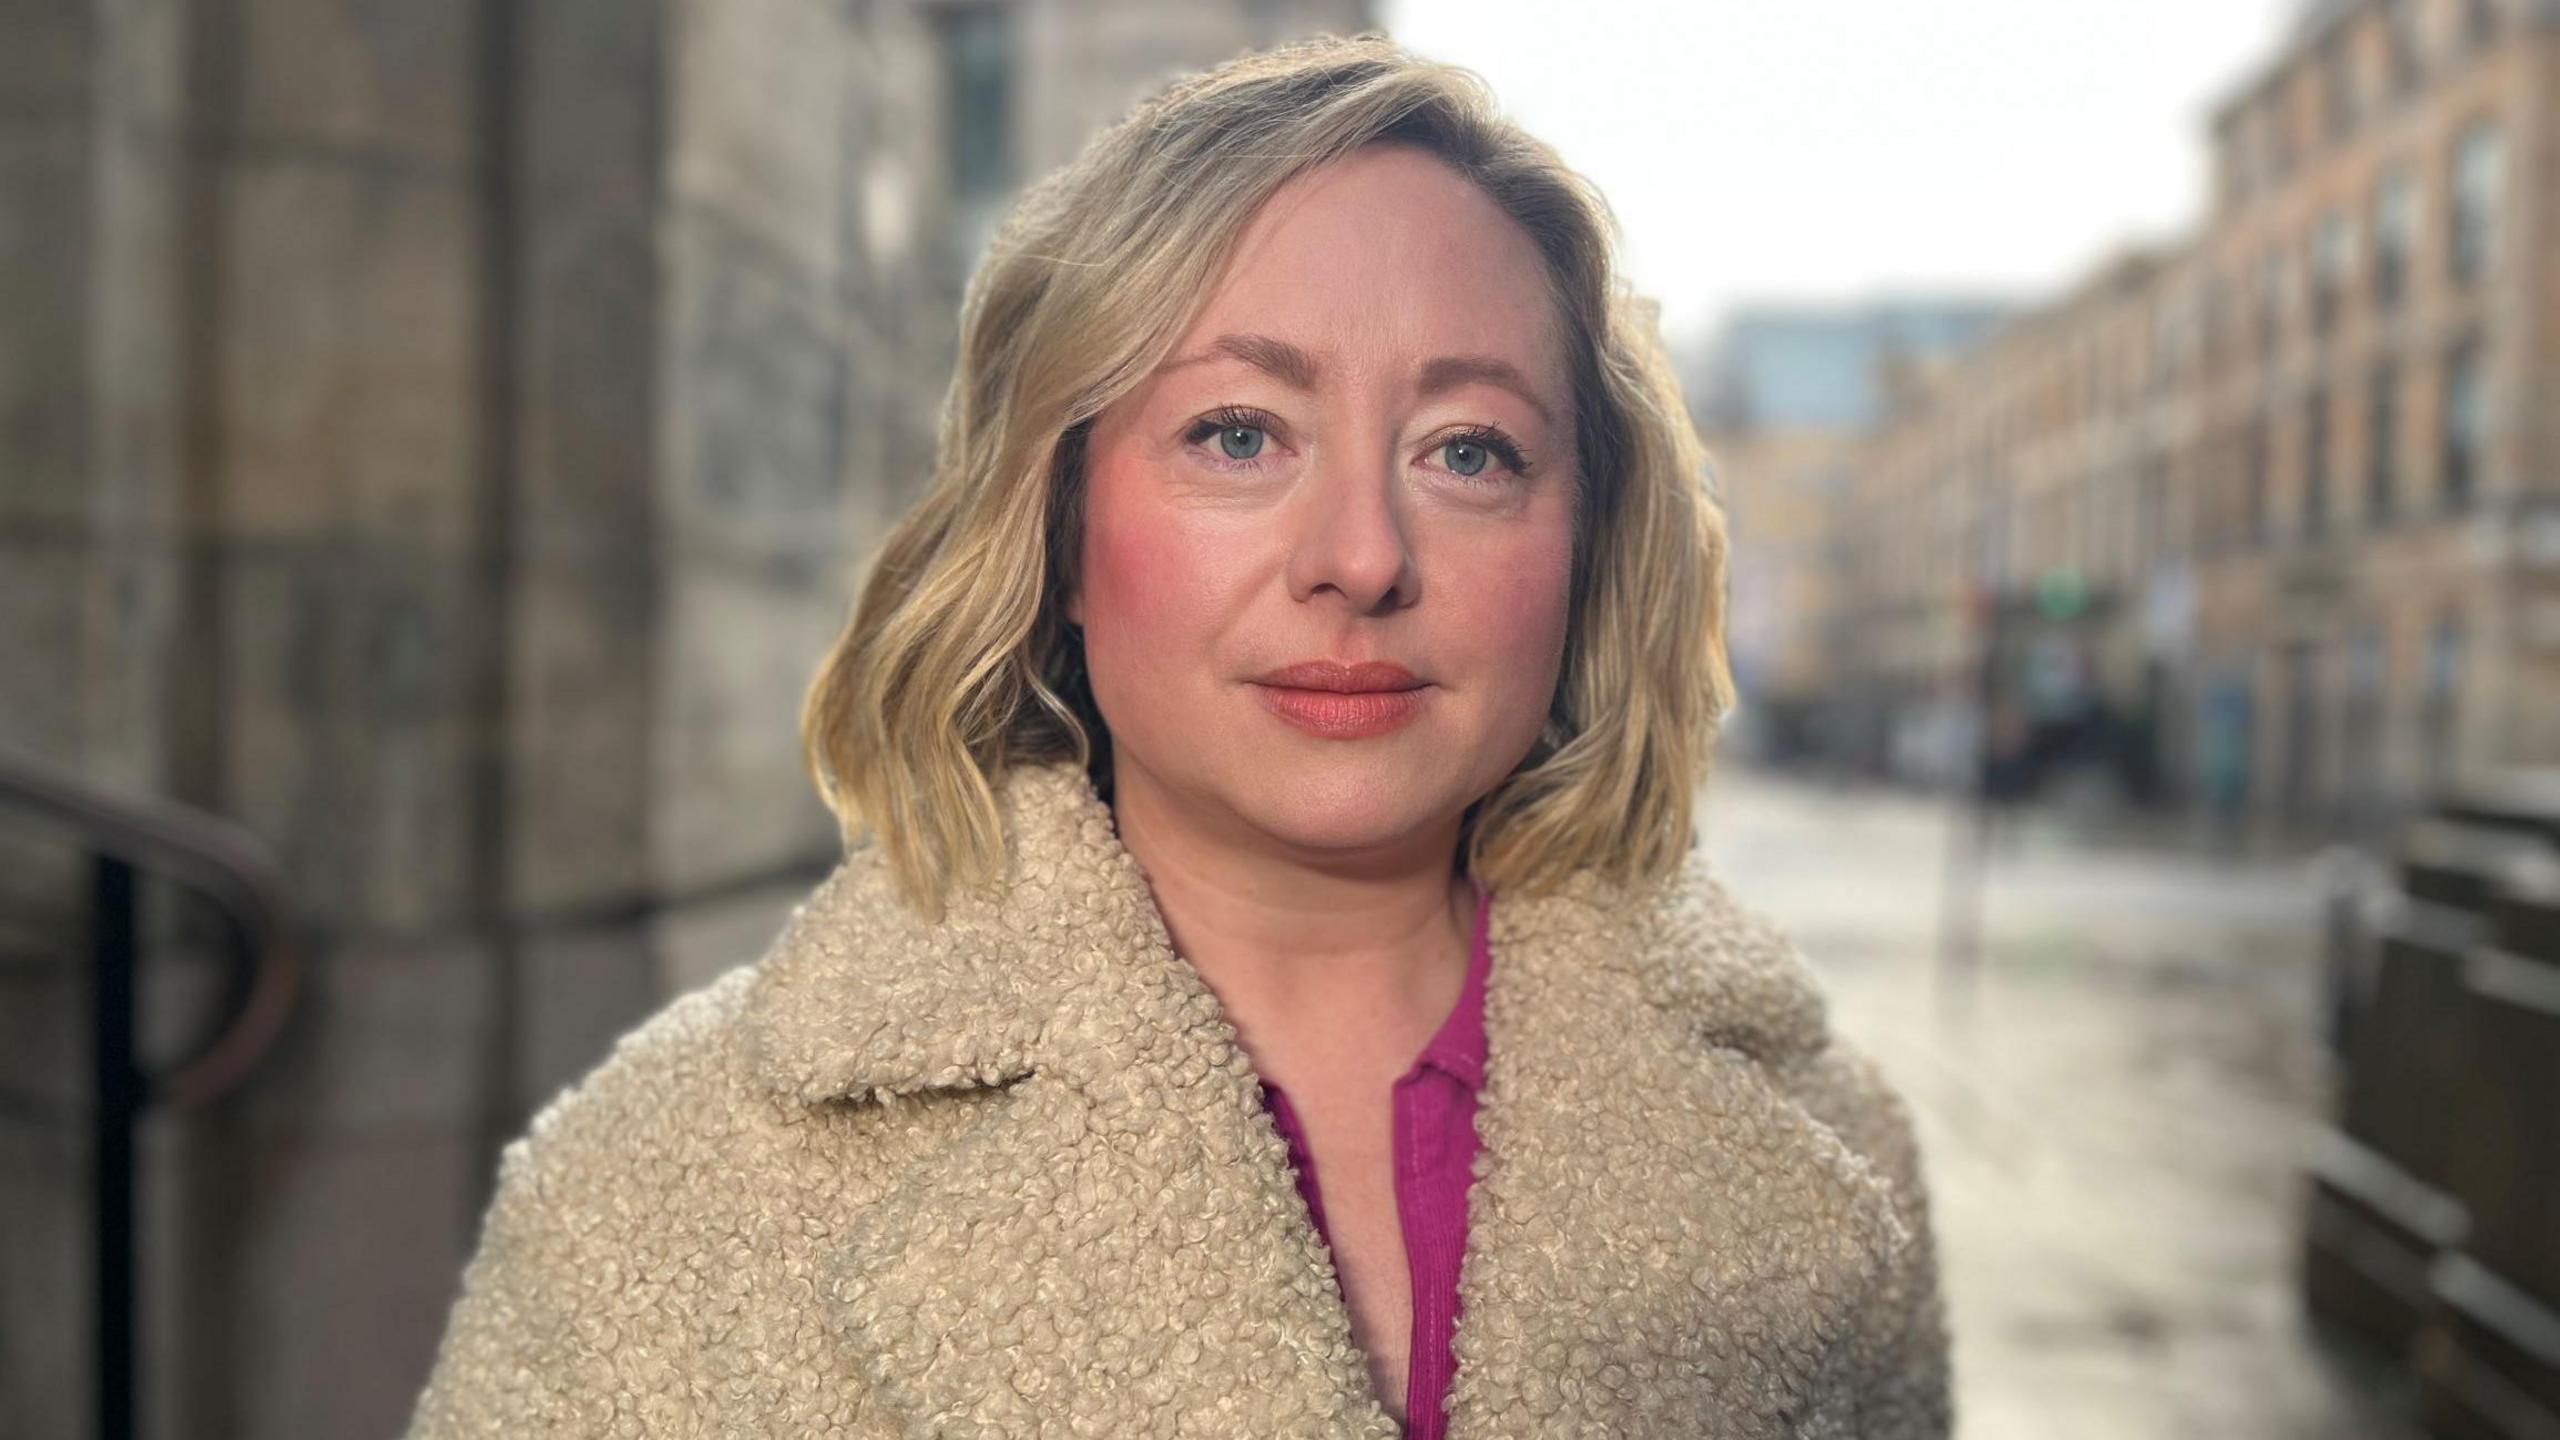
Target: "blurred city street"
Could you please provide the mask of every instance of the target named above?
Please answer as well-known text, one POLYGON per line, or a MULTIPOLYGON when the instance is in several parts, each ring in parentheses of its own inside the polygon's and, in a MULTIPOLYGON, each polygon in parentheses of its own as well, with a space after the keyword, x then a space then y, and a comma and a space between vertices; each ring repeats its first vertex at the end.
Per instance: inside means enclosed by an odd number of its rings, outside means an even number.
POLYGON ((1728 765, 1710 785, 1701 827, 1729 886, 1788 930, 1826 982, 1838 1028, 1874 1053, 1912 1104, 1925 1149, 1954 1338, 1960 1433, 1977 1440, 2017 1437, 2398 1437, 2411 1434, 2389 1381, 2306 1331, 2296 1280, 2303 1155, 2325 1110, 2326 1065, 2319 1038, 2319 858, 2231 859, 2166 843, 2113 841, 2047 815, 2025 817, 1990 856, 1980 909, 1986 957, 1973 988, 1942 982, 1936 941, 1958 813, 1938 797, 1871 786, 1839 787, 1728 765))

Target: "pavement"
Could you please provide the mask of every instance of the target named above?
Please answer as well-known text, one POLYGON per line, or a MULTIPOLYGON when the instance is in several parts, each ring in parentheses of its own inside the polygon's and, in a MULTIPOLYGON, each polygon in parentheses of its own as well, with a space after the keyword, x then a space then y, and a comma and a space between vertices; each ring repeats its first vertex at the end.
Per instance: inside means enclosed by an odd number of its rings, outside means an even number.
POLYGON ((1959 1434, 1969 1440, 2272 1437, 2300 1440, 2415 1440, 2405 1380, 2366 1351, 2308 1326, 2296 1297, 2304 1159, 2335 1084, 2319 1035, 2322 856, 2184 846, 2157 825, 2122 831, 2032 812, 2001 828, 1986 852, 1966 815, 1935 796, 1782 777, 1728 765, 1713 779, 1698 820, 1713 862, 1737 897, 1783 925, 1824 981, 1837 1029, 1873 1054, 1912 1106, 1924 1152, 1953 1336, 1959 1434))

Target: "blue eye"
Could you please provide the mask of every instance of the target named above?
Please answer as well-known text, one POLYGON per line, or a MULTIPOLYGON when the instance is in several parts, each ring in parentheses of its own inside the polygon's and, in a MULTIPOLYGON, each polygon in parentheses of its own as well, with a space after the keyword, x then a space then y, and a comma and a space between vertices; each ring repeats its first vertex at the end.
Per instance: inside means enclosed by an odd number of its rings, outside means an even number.
POLYGON ((1498 460, 1510 470, 1514 477, 1526 477, 1531 469, 1530 461, 1524 452, 1501 431, 1489 426, 1474 426, 1443 441, 1440 449, 1444 456, 1471 454, 1475 457, 1471 468, 1464 464, 1452 463, 1451 471, 1465 478, 1476 478, 1482 475, 1488 459, 1498 460))
POLYGON ((1258 412, 1235 407, 1228 407, 1196 420, 1185 435, 1185 442, 1194 446, 1204 445, 1215 436, 1219 447, 1213 454, 1213 462, 1228 468, 1249 470, 1260 468, 1260 455, 1270 427, 1267 417, 1258 412))

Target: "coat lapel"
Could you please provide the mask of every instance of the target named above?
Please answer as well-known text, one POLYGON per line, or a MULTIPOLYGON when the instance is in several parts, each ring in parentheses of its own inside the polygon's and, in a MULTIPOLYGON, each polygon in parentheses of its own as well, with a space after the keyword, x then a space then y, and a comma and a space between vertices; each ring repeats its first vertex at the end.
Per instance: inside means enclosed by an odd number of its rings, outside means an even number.
MULTIPOLYGON (((928 925, 895 900, 875 851, 858 851, 800 906, 760 968, 746 1030, 765 1084, 807 1106, 870 1098, 894 1106, 967 1098, 950 1136, 898 1166, 886 1192, 845 1217, 813 1283, 883 1409, 913 1434, 1395 1437, 1352 1339, 1349 1314, 1243 1050, 1215 995, 1171 945, 1144 879, 1076 762, 1018 766, 997 789, 1009 848, 1006 881, 928 925)), ((1631 894, 1584 875, 1551 896, 1494 900, 1486 1010, 1489 1050, 1451 1402, 1450 1440, 1581 1435, 1793 1434, 1861 1289, 1904 1235, 1879 1180, 1783 1094, 1776 1071, 1821 1044, 1822 1006, 1786 941, 1735 906, 1694 861, 1673 884, 1631 894)))
POLYGON ((1764 1437, 1822 1433, 1813 1403, 1861 1295, 1907 1236, 1881 1179, 1783 1091, 1779 1071, 1824 1043, 1823 1004, 1784 937, 1736 905, 1694 858, 1673 884, 1632 895, 1586 878, 1555 895, 1493 906, 1487 998, 1488 1070, 1478 1116, 1480 1138, 1450 1404, 1449 1440, 1566 1435, 1764 1437))

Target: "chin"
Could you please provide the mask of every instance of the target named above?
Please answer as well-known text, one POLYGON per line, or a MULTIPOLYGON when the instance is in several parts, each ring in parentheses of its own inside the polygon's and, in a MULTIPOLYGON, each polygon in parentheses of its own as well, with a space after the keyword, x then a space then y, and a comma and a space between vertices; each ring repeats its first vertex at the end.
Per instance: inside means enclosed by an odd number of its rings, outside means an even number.
MULTIPOLYGON (((1406 757, 1381 755, 1377 757, 1276 758, 1235 779, 1234 807, 1256 826, 1293 844, 1313 850, 1354 850, 1387 845, 1444 819, 1436 789, 1406 757)), ((1463 809, 1464 801, 1453 801, 1451 809, 1463 809)))

